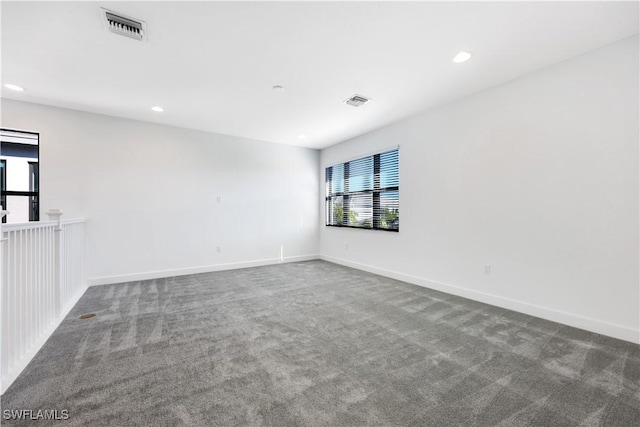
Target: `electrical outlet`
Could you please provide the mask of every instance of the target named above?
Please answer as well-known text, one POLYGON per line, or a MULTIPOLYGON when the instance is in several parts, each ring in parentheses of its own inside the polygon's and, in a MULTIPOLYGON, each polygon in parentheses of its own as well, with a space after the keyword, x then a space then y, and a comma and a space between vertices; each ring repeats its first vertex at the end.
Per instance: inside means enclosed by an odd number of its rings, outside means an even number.
POLYGON ((222 200, 221 196, 217 196, 216 201, 218 202, 216 203, 221 203, 222 201, 222 200))
POLYGON ((222 248, 221 250, 221 246, 216 246, 216 250, 217 252, 221 252, 222 248))
POLYGON ((349 243, 345 243, 344 246, 345 250, 348 250, 349 248, 349 243))
POLYGON ((491 265, 486 264, 488 265, 484 265, 484 274, 487 275, 491 275, 491 265))

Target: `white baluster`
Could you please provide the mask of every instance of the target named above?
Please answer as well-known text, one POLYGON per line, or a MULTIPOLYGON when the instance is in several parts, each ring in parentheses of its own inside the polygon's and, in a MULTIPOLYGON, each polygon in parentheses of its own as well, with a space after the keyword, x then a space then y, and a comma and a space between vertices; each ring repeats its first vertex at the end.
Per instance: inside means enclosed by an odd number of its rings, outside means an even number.
POLYGON ((54 230, 55 231, 54 242, 54 255, 53 259, 54 267, 54 284, 53 282, 54 290, 54 296, 55 306, 53 319, 57 319, 61 315, 63 306, 61 289, 62 285, 62 264, 61 266, 62 258, 62 240, 61 236, 62 230, 62 224, 61 220, 62 212, 58 209, 50 209, 46 213, 51 221, 57 221, 57 224, 54 230))

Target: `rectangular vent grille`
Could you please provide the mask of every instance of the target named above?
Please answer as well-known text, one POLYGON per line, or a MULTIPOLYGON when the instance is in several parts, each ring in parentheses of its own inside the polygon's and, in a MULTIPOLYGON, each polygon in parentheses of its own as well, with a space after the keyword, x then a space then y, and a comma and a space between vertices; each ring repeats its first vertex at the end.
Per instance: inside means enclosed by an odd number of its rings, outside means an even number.
POLYGON ((370 101, 372 99, 359 95, 353 95, 353 96, 345 100, 344 103, 351 106, 358 107, 370 101))
POLYGON ((144 40, 146 31, 146 24, 142 21, 121 15, 105 9, 101 9, 105 25, 108 30, 114 33, 135 39, 140 41, 144 40))

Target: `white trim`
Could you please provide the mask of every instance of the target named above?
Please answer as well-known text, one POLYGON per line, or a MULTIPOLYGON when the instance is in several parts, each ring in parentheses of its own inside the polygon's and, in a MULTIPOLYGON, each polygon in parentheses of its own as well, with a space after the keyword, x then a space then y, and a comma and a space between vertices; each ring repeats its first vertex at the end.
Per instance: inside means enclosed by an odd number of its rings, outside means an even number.
MULTIPOLYGON (((20 223, 9 223, 3 224, 3 231, 7 232, 12 231, 18 231, 22 230, 43 228, 57 226, 58 221, 35 221, 20 223)), ((81 218, 74 219, 62 220, 62 225, 81 223, 85 223, 85 219, 81 218)))
POLYGON ((81 223, 85 223, 87 221, 83 218, 72 218, 70 219, 63 219, 62 221, 62 225, 71 224, 81 223))
POLYGON ((34 222, 16 223, 7 223, 3 224, 3 231, 7 232, 10 231, 16 231, 41 228, 52 227, 57 225, 57 221, 32 221, 34 222))
POLYGON ((11 385, 27 366, 44 345, 58 327, 74 307, 88 288, 89 287, 85 284, 67 303, 58 319, 50 324, 48 328, 44 331, 40 337, 27 353, 22 357, 17 365, 10 372, 2 373, 0 388, 0 396, 8 390, 11 385))
POLYGON ((633 329, 603 321, 532 304, 445 283, 376 267, 369 265, 320 254, 320 259, 402 281, 481 302, 559 323, 570 326, 638 344, 640 344, 640 330, 633 329))
POLYGON ((285 263, 315 260, 319 259, 319 255, 301 255, 299 256, 284 257, 283 262, 279 257, 268 259, 221 264, 173 269, 152 271, 139 273, 126 274, 109 276, 95 277, 88 280, 90 286, 95 286, 145 280, 179 276, 220 271, 262 266, 285 263))

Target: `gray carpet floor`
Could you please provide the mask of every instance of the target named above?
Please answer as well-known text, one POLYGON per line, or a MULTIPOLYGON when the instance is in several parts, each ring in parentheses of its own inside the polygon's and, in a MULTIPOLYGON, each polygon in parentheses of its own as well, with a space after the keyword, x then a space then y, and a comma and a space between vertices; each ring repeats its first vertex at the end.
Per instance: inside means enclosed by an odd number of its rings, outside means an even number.
MULTIPOLYGON (((9 390, 3 396, 1 409, 68 410, 69 419, 61 424, 78 426, 261 425, 288 426, 416 425, 423 426, 640 426, 640 346, 326 262, 311 261, 90 288, 9 390), (91 311, 98 316, 80 321, 79 315, 91 311)), ((41 420, 34 425, 51 424, 41 420)))

